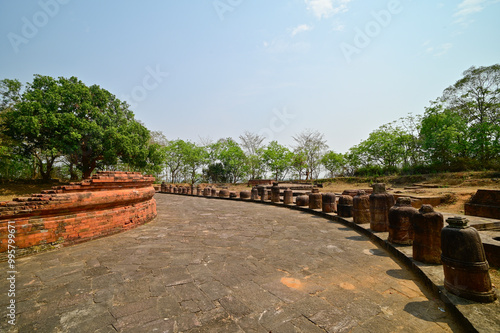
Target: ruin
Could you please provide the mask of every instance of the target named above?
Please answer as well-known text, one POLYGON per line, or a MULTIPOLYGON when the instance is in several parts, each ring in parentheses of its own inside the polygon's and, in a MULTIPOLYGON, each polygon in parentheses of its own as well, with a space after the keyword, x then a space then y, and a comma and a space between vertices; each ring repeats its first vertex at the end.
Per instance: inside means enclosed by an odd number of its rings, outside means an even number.
POLYGON ((491 218, 500 219, 500 190, 489 190, 479 189, 476 193, 464 206, 465 215, 477 216, 491 218))
POLYGON ((90 179, 68 185, 59 186, 28 197, 16 198, 12 201, 0 202, 0 252, 7 251, 8 237, 7 224, 11 221, 15 221, 16 231, 16 246, 20 249, 19 254, 34 252, 47 248, 63 246, 77 243, 127 230, 150 221, 156 217, 156 202, 154 198, 155 190, 153 186, 154 177, 130 172, 99 172, 90 179))
POLYGON ((457 296, 479 302, 492 302, 496 300, 496 295, 495 290, 492 286, 489 274, 489 267, 479 234, 475 228, 468 226, 468 220, 463 217, 453 217, 446 220, 449 225, 441 230, 441 236, 442 260, 445 279, 444 280, 444 285, 446 289, 457 296))
POLYGON ((335 193, 324 193, 322 199, 322 211, 326 213, 333 213, 337 211, 336 197, 335 193))
POLYGON ((293 204, 293 191, 289 188, 287 188, 284 192, 284 197, 283 202, 285 205, 289 205, 293 204))
POLYGON ((369 195, 363 190, 359 190, 357 194, 353 198, 353 221, 357 224, 361 224, 370 223, 370 204, 369 195))
POLYGON ((341 217, 352 217, 353 205, 353 200, 352 196, 348 195, 341 195, 338 202, 337 207, 337 214, 341 217))
POLYGON ((392 243, 406 245, 410 245, 413 243, 414 233, 411 221, 418 212, 416 208, 412 207, 411 200, 409 197, 401 197, 396 199, 396 204, 390 208, 388 217, 389 221, 389 232, 388 241, 392 243))
POLYGON ((372 184, 373 189, 373 193, 369 196, 370 204, 370 227, 373 231, 380 232, 388 232, 388 218, 389 210, 394 204, 394 196, 386 192, 385 184, 382 183, 372 184))
POLYGON ((309 208, 312 209, 321 209, 322 207, 322 195, 323 194, 319 193, 319 189, 315 188, 311 191, 313 192, 309 194, 309 208))
POLYGON ((424 263, 437 264, 441 264, 441 230, 443 229, 444 223, 443 215, 439 212, 435 212, 431 205, 422 205, 417 214, 413 216, 411 221, 414 232, 414 237, 412 251, 413 249, 413 259, 424 263))

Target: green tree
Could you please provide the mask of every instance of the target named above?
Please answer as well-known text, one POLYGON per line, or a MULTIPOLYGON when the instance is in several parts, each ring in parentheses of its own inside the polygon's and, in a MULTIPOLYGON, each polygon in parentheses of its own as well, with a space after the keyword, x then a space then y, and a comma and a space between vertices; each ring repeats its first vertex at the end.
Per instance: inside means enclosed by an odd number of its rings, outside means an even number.
POLYGON ((248 168, 247 158, 240 146, 231 138, 224 139, 220 139, 215 143, 210 146, 209 158, 212 162, 205 171, 205 173, 212 182, 228 182, 235 183, 243 179, 248 174, 249 166, 248 168))
MULTIPOLYGON (((63 130, 59 112, 60 98, 59 87, 56 80, 50 77, 36 76, 33 83, 29 84, 25 92, 21 94, 21 86, 17 84, 6 85, 4 79, 4 95, 3 105, 8 105, 3 112, 3 133, 12 139, 19 149, 19 153, 25 156, 34 156, 37 162, 38 169, 42 177, 46 181, 50 179, 54 163, 61 156, 64 146, 61 134, 63 130), (15 96, 16 98, 6 98, 6 96, 15 96)), ((10 80, 10 84, 16 80, 10 80)))
POLYGON ((470 151, 468 139, 468 128, 465 119, 456 112, 451 110, 444 109, 442 104, 436 103, 427 108, 421 124, 420 136, 422 140, 422 146, 432 164, 445 167, 449 167, 457 163, 459 159, 467 159, 470 155, 470 151))
POLYGON ((330 172, 330 178, 334 178, 335 174, 339 174, 343 172, 346 162, 343 154, 337 153, 333 151, 329 151, 322 157, 321 161, 322 165, 330 172))
POLYGON ((262 158, 264 162, 273 175, 273 177, 276 181, 281 180, 285 178, 288 171, 290 169, 293 155, 288 148, 281 145, 276 141, 271 141, 268 146, 264 149, 262 158))
POLYGON ((420 133, 422 119, 422 115, 414 115, 410 114, 405 117, 401 118, 397 121, 393 123, 400 135, 400 136, 396 143, 402 145, 402 161, 403 167, 409 167, 411 168, 423 164, 425 160, 420 133))
POLYGON ((403 159, 404 148, 399 142, 403 133, 399 130, 394 128, 389 124, 380 126, 377 130, 370 133, 368 138, 356 146, 350 152, 358 155, 357 159, 365 166, 370 165, 378 165, 382 167, 395 168, 399 166, 403 159))
POLYGON ((265 138, 263 136, 246 131, 245 131, 243 135, 239 136, 241 143, 241 148, 245 151, 247 158, 249 170, 249 175, 250 179, 261 179, 265 171, 263 165, 262 156, 264 148, 263 142, 265 138))
POLYGON ((324 135, 317 131, 307 130, 292 137, 296 142, 295 152, 303 154, 305 156, 306 174, 306 180, 316 178, 319 176, 320 168, 320 160, 324 152, 328 147, 324 138, 324 135))
POLYGON ((0 94, 1 98, 0 103, 0 179, 5 179, 9 180, 14 179, 28 179, 33 178, 36 173, 36 165, 33 164, 33 160, 29 157, 20 153, 20 148, 15 141, 5 134, 6 130, 4 123, 4 119, 6 111, 11 110, 21 98, 21 84, 19 80, 4 79, 0 81, 0 94))
POLYGON ((455 112, 465 120, 468 128, 468 140, 473 158, 477 158, 483 165, 487 164, 490 160, 499 158, 500 150, 500 64, 496 64, 488 67, 476 67, 472 66, 463 73, 463 77, 454 84, 445 90, 441 99, 445 109, 455 112))
POLYGON ((183 155, 186 149, 186 142, 180 139, 169 141, 165 147, 165 162, 170 174, 170 178, 172 183, 179 182, 179 175, 183 168, 184 164, 183 155))
POLYGON ((187 172, 188 177, 192 185, 197 181, 197 171, 204 166, 207 162, 208 154, 204 147, 195 144, 188 141, 184 146, 182 158, 182 162, 187 172))
POLYGON ((296 151, 292 153, 291 164, 291 168, 294 172, 294 176, 296 176, 300 181, 302 178, 302 176, 305 172, 307 165, 306 158, 307 158, 304 152, 300 151, 296 151))
POLYGON ((120 161, 137 168, 146 165, 149 152, 149 131, 142 124, 135 120, 134 115, 126 103, 122 102, 109 92, 95 85, 89 87, 75 77, 55 79, 49 76, 35 75, 33 82, 29 84, 15 105, 5 112, 5 133, 17 142, 26 154, 36 156, 43 179, 49 179, 56 158, 64 156, 82 172, 84 178, 89 178, 94 169, 116 164, 120 161))

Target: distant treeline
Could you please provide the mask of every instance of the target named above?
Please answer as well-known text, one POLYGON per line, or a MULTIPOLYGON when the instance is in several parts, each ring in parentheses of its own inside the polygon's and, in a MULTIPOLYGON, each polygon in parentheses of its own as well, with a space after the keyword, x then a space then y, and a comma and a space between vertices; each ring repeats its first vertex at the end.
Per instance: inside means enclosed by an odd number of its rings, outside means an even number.
POLYGON ((306 130, 294 136, 295 146, 287 147, 275 141, 264 144, 265 137, 249 132, 242 134, 237 141, 232 138, 224 138, 217 141, 196 143, 182 140, 168 140, 163 133, 150 131, 135 118, 127 103, 119 100, 112 94, 96 85, 88 87, 75 77, 68 79, 35 75, 34 80, 23 89, 19 81, 7 79, 0 81, 1 102, 0 107, 0 179, 8 180, 41 178, 47 180, 53 177, 74 180, 91 175, 95 170, 125 170, 151 173, 161 180, 172 182, 232 182, 271 177, 278 180, 289 179, 317 179, 326 171, 331 178, 338 176, 371 176, 395 174, 419 174, 452 171, 483 170, 500 170, 500 64, 487 67, 471 67, 463 73, 463 78, 445 90, 442 95, 427 107, 423 116, 409 115, 394 122, 380 126, 363 141, 344 154, 329 150, 323 134, 313 130, 306 130))

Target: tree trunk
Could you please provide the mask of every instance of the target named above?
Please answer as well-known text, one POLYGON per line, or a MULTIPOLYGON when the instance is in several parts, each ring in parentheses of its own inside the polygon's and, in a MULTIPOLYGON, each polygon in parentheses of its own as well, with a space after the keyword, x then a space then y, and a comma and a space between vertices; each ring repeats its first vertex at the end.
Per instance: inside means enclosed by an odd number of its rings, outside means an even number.
POLYGON ((70 162, 69 166, 70 180, 73 181, 74 181, 78 180, 78 177, 76 172, 74 168, 74 163, 70 162))
POLYGON ((43 163, 43 162, 40 158, 39 161, 38 159, 40 175, 42 176, 42 181, 47 183, 50 182, 51 178, 52 167, 52 163, 48 162, 46 166, 46 170, 44 170, 43 163))
POLYGON ((84 159, 82 162, 82 167, 83 179, 88 179, 90 178, 92 173, 96 166, 96 161, 94 160, 90 161, 84 158, 84 159))

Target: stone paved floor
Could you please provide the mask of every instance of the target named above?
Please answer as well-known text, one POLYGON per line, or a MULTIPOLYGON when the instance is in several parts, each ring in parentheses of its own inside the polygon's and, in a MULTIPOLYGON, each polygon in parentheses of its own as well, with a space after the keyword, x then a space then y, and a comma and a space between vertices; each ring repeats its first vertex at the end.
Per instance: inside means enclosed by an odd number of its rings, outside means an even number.
POLYGON ((414 276, 364 237, 345 227, 305 213, 278 207, 241 202, 161 194, 157 194, 158 218, 151 223, 121 234, 17 260, 17 325, 11 328, 5 320, 6 294, 5 263, 1 263, 3 276, 0 282, 2 317, 1 332, 274 332, 461 332, 455 320, 414 276))

